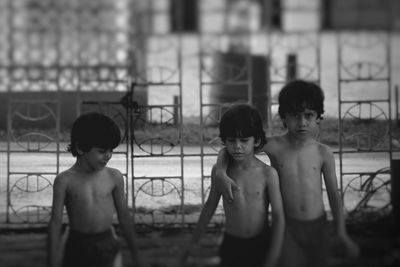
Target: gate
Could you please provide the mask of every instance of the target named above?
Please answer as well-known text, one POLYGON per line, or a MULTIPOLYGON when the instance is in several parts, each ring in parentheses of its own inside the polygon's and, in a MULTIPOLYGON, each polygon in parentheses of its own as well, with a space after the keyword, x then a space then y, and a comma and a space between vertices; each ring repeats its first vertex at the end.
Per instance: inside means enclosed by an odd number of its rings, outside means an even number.
MULTIPOLYGON (((114 153, 112 164, 123 172, 128 204, 135 212, 136 223, 157 226, 171 226, 197 222, 197 216, 209 190, 211 169, 221 145, 218 139, 218 123, 222 114, 232 103, 243 102, 254 105, 262 116, 269 134, 279 133, 280 120, 277 116, 277 92, 289 80, 298 78, 321 84, 321 34, 318 29, 295 29, 283 32, 270 26, 281 23, 279 14, 286 12, 286 6, 279 7, 280 1, 256 1, 244 6, 237 1, 194 0, 194 17, 181 13, 190 1, 178 0, 73 1, 59 0, 0 0, 0 15, 3 22, 0 26, 0 92, 7 100, 7 108, 0 106, 0 116, 7 112, 7 140, 0 150, 6 179, 0 181, 1 190, 0 207, 6 214, 0 221, 8 223, 46 223, 49 217, 53 179, 56 175, 73 163, 74 159, 65 151, 67 143, 66 130, 80 113, 96 110, 115 118, 123 133, 123 142, 114 153), (189 97, 197 112, 193 129, 185 129, 188 125, 183 119, 194 115, 185 113, 185 102, 189 97), (184 144, 188 135, 194 140, 191 145, 184 144), (41 91, 42 100, 35 91, 41 91), (183 25, 187 19, 190 25, 183 25)), ((349 210, 356 208, 355 203, 368 203, 375 191, 385 198, 388 191, 389 169, 393 150, 391 142, 391 61, 390 32, 346 34, 339 32, 337 41, 338 77, 333 80, 338 83, 339 132, 338 161, 341 193, 349 210), (381 158, 375 169, 348 169, 349 160, 377 155, 381 158), (372 47, 380 51, 378 56, 369 53, 372 47), (360 86, 367 89, 360 100, 360 86), (360 134, 354 134, 354 130, 361 130, 360 134)), ((289 7, 288 13, 297 9, 308 14, 318 14, 318 1, 301 1, 299 6, 289 7)), ((212 221, 219 224, 224 220, 221 206, 212 221)))
POLYGON ((60 132, 59 103, 57 100, 25 101, 21 101, 10 99, 9 101, 7 121, 8 121, 7 130, 8 140, 6 149, 7 157, 7 198, 6 215, 5 222, 10 223, 20 222, 29 223, 46 222, 50 217, 52 193, 52 182, 55 175, 59 173, 60 165, 60 149, 59 136, 60 132), (50 163, 47 159, 51 159, 50 163), (32 200, 33 197, 36 201, 32 200))
MULTIPOLYGON (((183 210, 184 199, 183 178, 183 156, 182 135, 181 131, 182 123, 180 119, 182 117, 180 101, 176 96, 171 104, 159 105, 141 105, 135 101, 134 91, 136 86, 151 86, 152 81, 141 84, 133 83, 128 84, 126 94, 119 102, 105 101, 100 102, 92 101, 83 101, 81 105, 81 112, 97 111, 107 115, 115 120, 119 125, 123 133, 122 143, 113 154, 113 159, 110 163, 115 164, 118 169, 124 168, 123 174, 125 178, 126 197, 128 204, 135 212, 135 219, 136 223, 154 226, 168 226, 184 223, 183 210)), ((167 81, 163 81, 163 86, 168 86, 167 81)))
POLYGON ((339 159, 340 188, 344 201, 346 209, 354 213, 359 211, 384 210, 390 206, 390 183, 393 158, 392 136, 392 116, 391 49, 390 32, 386 31, 365 32, 360 31, 348 33, 339 33, 337 38, 338 56, 338 93, 339 115, 339 149, 338 153, 339 159), (358 161, 366 163, 358 164, 356 170, 347 163, 358 161))
MULTIPOLYGON (((257 14, 257 3, 253 2, 246 3, 233 1, 225 6, 219 8, 208 9, 205 4, 199 14, 219 13, 222 17, 217 23, 213 23, 210 28, 204 27, 199 33, 199 65, 201 140, 200 145, 202 202, 204 202, 210 188, 210 181, 211 169, 216 160, 218 152, 221 148, 221 142, 218 137, 218 124, 223 113, 228 107, 235 103, 241 102, 250 104, 257 109, 265 123, 264 127, 268 134, 278 134, 281 123, 277 115, 277 95, 282 86, 288 81, 295 79, 301 79, 320 84, 320 32, 315 29, 295 29, 281 32, 273 27, 276 14, 285 13, 284 7, 269 6, 278 4, 267 1, 260 1, 259 9, 257 14)), ((315 4, 311 0, 309 4, 304 2, 293 8, 299 12, 317 12, 315 4)), ((214 223, 219 223, 223 221, 223 212, 221 204, 213 218, 214 223)), ((267 163, 269 157, 261 156, 267 163)))

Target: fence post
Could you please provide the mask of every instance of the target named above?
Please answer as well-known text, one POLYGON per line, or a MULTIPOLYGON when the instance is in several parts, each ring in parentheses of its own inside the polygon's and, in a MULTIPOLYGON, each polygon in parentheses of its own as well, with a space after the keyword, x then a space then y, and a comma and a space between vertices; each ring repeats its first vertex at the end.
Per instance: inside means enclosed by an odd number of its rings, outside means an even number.
POLYGON ((179 97, 175 95, 173 97, 173 106, 174 104, 173 111, 173 120, 174 126, 178 126, 179 124, 179 116, 180 118, 179 109, 179 97))
POLYGON ((297 79, 297 55, 291 53, 287 55, 287 74, 286 81, 289 82, 294 80, 297 79))
POLYGON ((397 157, 393 157, 391 161, 391 196, 392 212, 394 219, 395 225, 399 225, 400 223, 400 156, 398 155, 397 157))
POLYGON ((398 126, 400 126, 399 113, 399 87, 397 84, 395 87, 395 106, 396 118, 396 122, 398 126))

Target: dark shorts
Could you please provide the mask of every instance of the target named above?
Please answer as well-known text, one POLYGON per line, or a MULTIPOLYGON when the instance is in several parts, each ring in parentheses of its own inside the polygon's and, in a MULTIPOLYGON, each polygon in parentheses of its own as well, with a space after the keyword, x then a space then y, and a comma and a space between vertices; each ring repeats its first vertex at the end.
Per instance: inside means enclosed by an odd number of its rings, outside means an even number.
POLYGON ((63 264, 63 267, 111 267, 119 250, 119 245, 111 230, 92 234, 82 233, 70 230, 68 238, 66 242, 63 264))
POLYGON ((279 267, 322 267, 327 266, 329 242, 326 215, 324 214, 321 216, 312 220, 301 220, 290 218, 286 218, 286 228, 279 267))
POLYGON ((269 246, 269 242, 270 236, 269 231, 265 230, 262 234, 249 238, 242 238, 238 237, 225 233, 223 239, 222 243, 219 249, 219 255, 221 260, 220 267, 261 267, 264 261, 268 251, 269 246))

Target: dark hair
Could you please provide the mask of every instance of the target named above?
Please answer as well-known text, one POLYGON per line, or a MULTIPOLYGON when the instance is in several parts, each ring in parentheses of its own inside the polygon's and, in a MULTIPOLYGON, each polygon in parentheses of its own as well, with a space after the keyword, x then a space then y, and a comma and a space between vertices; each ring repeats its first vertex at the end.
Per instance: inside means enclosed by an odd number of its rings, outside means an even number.
POLYGON ((96 147, 107 149, 112 149, 116 148, 119 144, 121 140, 121 133, 119 128, 115 122, 110 118, 100 113, 94 112, 90 112, 82 115, 77 118, 73 124, 70 135, 71 141, 67 149, 74 156, 78 156, 77 148, 78 148, 86 152, 88 152, 91 148, 96 147))
POLYGON ((219 128, 221 141, 222 140, 224 143, 227 137, 248 137, 253 136, 256 142, 260 141, 260 145, 256 146, 255 150, 262 148, 266 142, 265 132, 262 124, 262 120, 257 110, 249 105, 245 104, 236 104, 228 109, 223 115, 220 121, 219 128))
POLYGON ((317 85, 313 83, 301 80, 295 80, 285 85, 281 90, 279 94, 279 105, 278 112, 281 118, 284 118, 287 113, 298 112, 303 112, 306 108, 313 110, 317 112, 317 117, 321 119, 324 112, 324 94, 321 88, 317 85))

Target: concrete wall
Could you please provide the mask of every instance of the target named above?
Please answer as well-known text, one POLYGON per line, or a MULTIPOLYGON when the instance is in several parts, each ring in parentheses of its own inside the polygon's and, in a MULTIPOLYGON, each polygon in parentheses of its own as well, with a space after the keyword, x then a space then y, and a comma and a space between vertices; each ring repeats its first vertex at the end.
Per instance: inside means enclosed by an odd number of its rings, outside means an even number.
POLYGON ((387 29, 400 30, 400 1, 396 0, 322 0, 323 14, 323 23, 325 28, 340 29, 387 29))
MULTIPOLYGON (((33 100, 38 101, 53 101, 59 99, 60 103, 60 113, 61 118, 60 122, 61 130, 70 128, 77 115, 80 105, 84 101, 101 101, 118 102, 127 93, 123 92, 79 92, 81 93, 73 92, 52 92, 16 92, 10 93, 0 92, 0 130, 6 131, 7 121, 8 105, 10 100, 17 100, 19 101, 24 100, 29 101, 33 100)), ((138 102, 141 105, 146 105, 147 101, 146 94, 143 93, 139 94, 135 94, 134 100, 138 102)), ((46 125, 40 125, 40 127, 46 127, 46 125)))

